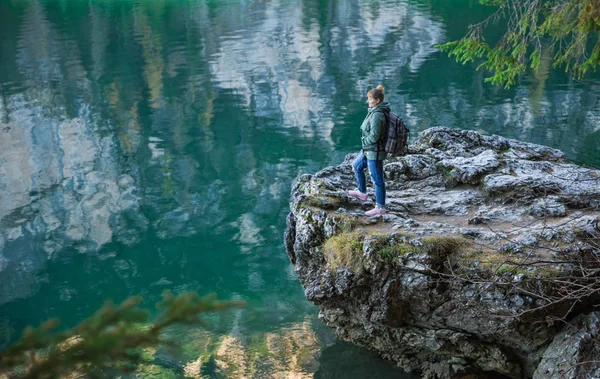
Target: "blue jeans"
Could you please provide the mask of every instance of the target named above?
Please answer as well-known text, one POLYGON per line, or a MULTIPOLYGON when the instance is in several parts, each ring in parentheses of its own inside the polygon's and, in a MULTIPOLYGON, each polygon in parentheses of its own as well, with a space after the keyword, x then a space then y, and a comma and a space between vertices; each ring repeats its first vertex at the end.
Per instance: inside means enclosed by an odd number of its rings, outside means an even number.
POLYGON ((384 179, 383 164, 383 160, 368 160, 362 151, 353 162, 353 168, 355 176, 357 180, 358 190, 363 193, 366 193, 366 180, 364 170, 368 167, 370 175, 375 187, 376 204, 380 207, 384 209, 386 192, 384 179))

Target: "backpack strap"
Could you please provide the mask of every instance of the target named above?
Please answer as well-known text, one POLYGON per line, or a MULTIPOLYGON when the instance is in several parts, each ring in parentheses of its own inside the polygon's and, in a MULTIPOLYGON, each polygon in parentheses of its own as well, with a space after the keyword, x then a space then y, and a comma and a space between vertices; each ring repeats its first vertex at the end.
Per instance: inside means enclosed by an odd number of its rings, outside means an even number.
MULTIPOLYGON (((380 138, 377 142, 376 160, 378 160, 380 150, 382 152, 386 151, 385 150, 385 143, 383 144, 383 148, 381 150, 380 147, 380 143, 382 143, 383 142, 383 138, 380 138)), ((387 112, 383 110, 379 109, 372 112, 374 113, 378 112, 383 113, 386 120, 386 125, 388 124, 389 120, 389 111, 387 112)))
MULTIPOLYGON (((384 140, 387 136, 388 135, 384 135, 384 137, 379 139, 377 142, 377 148, 374 150, 370 149, 366 150, 363 149, 363 151, 375 151, 376 153, 376 160, 378 160, 379 156, 379 152, 384 152, 385 150, 385 145, 384 140), (380 149, 380 143, 383 143, 383 148, 380 149)), ((386 118, 386 125, 387 125, 389 117, 388 112, 385 111, 380 109, 377 109, 368 117, 373 118, 373 114, 378 112, 383 113, 385 118, 386 118)))

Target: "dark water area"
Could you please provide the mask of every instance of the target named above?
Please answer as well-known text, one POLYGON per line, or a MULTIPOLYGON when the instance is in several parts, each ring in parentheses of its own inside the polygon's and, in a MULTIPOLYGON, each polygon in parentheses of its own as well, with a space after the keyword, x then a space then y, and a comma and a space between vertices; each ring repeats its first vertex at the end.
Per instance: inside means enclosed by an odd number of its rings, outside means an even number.
MULTIPOLYGON (((365 92, 381 83, 386 87, 386 100, 408 121, 413 141, 421 130, 438 125, 473 130, 556 147, 578 162, 600 166, 600 78, 596 75, 577 82, 544 60, 539 74, 528 73, 510 91, 483 83, 486 73, 458 64, 432 46, 462 36, 470 25, 490 12, 475 1, 289 1, 144 0, 136 1, 0 0, 0 347, 15 340, 26 325, 36 325, 49 317, 60 317, 64 326, 73 326, 93 313, 108 297, 120 302, 131 295, 142 295, 148 308, 160 299, 162 290, 216 292, 221 299, 246 300, 247 307, 209 318, 210 330, 187 330, 181 339, 185 346, 177 367, 160 362, 136 375, 225 377, 412 378, 365 350, 337 341, 332 332, 317 319, 318 309, 307 301, 284 250, 283 239, 291 184, 296 177, 337 163, 360 147, 360 123, 366 112, 365 92)), ((169 355, 157 350, 156 357, 169 355)))

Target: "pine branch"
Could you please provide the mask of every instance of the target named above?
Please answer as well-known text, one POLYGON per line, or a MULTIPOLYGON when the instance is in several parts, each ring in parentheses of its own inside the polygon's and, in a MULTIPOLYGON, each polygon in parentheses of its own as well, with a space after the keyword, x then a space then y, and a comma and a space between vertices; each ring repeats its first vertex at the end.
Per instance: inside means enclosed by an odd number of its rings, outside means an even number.
POLYGON ((0 373, 7 373, 11 378, 32 379, 53 378, 75 372, 81 372, 90 377, 105 377, 105 371, 132 371, 143 361, 141 349, 162 344, 161 332, 170 326, 177 324, 187 324, 206 325, 201 317, 205 313, 225 310, 243 306, 242 302, 222 302, 217 300, 215 294, 201 297, 195 292, 184 293, 176 296, 165 290, 162 302, 157 303, 157 308, 164 310, 153 320, 149 322, 150 312, 140 308, 142 298, 138 296, 129 298, 117 306, 110 300, 91 317, 73 328, 62 332, 57 331, 60 324, 58 319, 49 320, 36 328, 28 327, 24 332, 22 338, 0 354, 0 373))
POLYGON ((484 68, 493 75, 484 80, 508 88, 515 84, 517 78, 529 68, 536 72, 540 69, 540 58, 548 49, 553 57, 553 68, 562 67, 580 80, 589 70, 595 71, 600 62, 600 0, 557 0, 553 1, 533 0, 480 0, 482 4, 499 7, 493 14, 478 24, 469 27, 469 31, 462 39, 434 46, 456 58, 457 62, 465 63, 477 60, 484 60, 477 66, 477 70, 484 68), (506 23, 506 32, 493 47, 486 42, 483 36, 484 29, 492 22, 496 22, 502 18, 506 23), (590 53, 587 48, 594 39, 597 41, 590 53), (542 40, 549 41, 545 45, 542 40))

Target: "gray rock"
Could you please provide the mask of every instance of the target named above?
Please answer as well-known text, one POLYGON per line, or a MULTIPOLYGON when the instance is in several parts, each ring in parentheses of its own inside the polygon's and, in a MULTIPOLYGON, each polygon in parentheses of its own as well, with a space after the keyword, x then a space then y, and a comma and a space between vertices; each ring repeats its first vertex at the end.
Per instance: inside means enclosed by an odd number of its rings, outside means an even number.
MULTIPOLYGON (((581 362, 593 348, 582 342, 576 353, 562 355, 545 349, 550 345, 558 345, 564 325, 551 320, 577 316, 577 312, 600 302, 600 291, 579 300, 572 310, 570 301, 554 303, 544 301, 560 291, 561 282, 549 280, 553 275, 577 275, 582 266, 571 263, 584 256, 592 271, 600 265, 599 238, 600 172, 572 165, 559 150, 495 136, 485 136, 473 131, 437 127, 423 131, 406 156, 389 159, 385 164, 388 215, 369 219, 363 213, 372 203, 349 198, 345 192, 356 187, 350 163, 356 154, 349 154, 339 166, 325 168, 314 175, 301 175, 293 187, 284 238, 286 250, 309 300, 320 306, 319 318, 335 329, 339 338, 375 350, 408 371, 419 370, 423 378, 447 379, 462 373, 477 373, 482 378, 493 372, 511 378, 546 377, 552 358, 561 366, 581 362), (328 240, 344 233, 350 241, 342 253, 353 254, 354 264, 336 266, 324 258, 322 245, 328 240)), ((592 335, 598 327, 596 318, 585 324, 575 323, 576 333, 592 335)))
POLYGON ((496 222, 516 222, 522 219, 523 213, 523 209, 504 206, 488 205, 481 205, 474 216, 468 219, 468 224, 488 224, 496 222))
POLYGON ((403 172, 408 178, 410 180, 415 180, 424 179, 436 175, 438 171, 435 166, 435 159, 426 155, 408 155, 401 158, 400 162, 402 162, 403 172))
POLYGON ((532 379, 565 379, 588 378, 600 378, 600 312, 593 312, 589 314, 581 314, 567 325, 562 331, 555 336, 552 342, 544 352, 541 361, 534 374, 532 379))
POLYGON ((553 196, 542 199, 538 199, 528 208, 528 212, 533 215, 539 217, 563 217, 567 215, 567 211, 565 205, 558 202, 556 197, 553 196))
POLYGON ((476 156, 467 158, 459 157, 451 159, 444 159, 436 165, 443 170, 447 170, 447 174, 455 184, 459 184, 463 183, 468 184, 478 184, 482 177, 487 174, 495 171, 500 165, 498 158, 498 154, 491 150, 487 150, 476 156))

